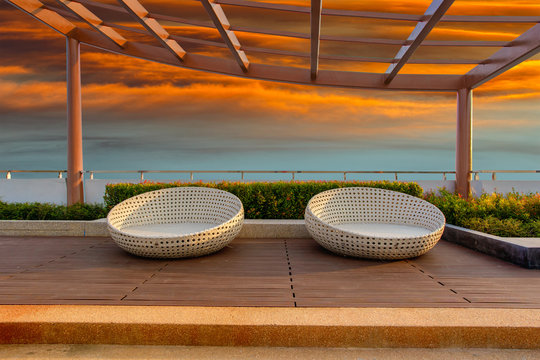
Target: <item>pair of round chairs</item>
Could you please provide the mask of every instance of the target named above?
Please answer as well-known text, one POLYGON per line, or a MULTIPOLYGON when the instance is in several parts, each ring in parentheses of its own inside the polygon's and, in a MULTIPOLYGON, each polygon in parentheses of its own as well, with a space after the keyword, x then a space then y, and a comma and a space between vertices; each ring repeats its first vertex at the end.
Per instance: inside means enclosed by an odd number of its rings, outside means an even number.
MULTIPOLYGON (((351 187, 329 190, 315 195, 309 202, 305 211, 305 222, 307 230, 318 243, 330 251, 341 255, 377 259, 401 259, 419 256, 430 250, 439 240, 444 229, 445 218, 439 209, 424 200, 398 192, 376 188, 351 187)), ((202 256, 221 250, 238 235, 243 225, 244 211, 242 203, 238 197, 226 191, 203 187, 176 187, 144 193, 128 199, 115 206, 109 213, 107 219, 109 231, 114 241, 125 251, 139 256, 157 258, 176 258, 202 256)))

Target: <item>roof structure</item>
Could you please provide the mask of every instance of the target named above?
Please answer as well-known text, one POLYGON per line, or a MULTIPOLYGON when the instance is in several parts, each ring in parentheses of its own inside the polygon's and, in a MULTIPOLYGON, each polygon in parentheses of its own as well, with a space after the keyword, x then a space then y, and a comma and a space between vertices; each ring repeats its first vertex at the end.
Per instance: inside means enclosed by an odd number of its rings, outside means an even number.
MULTIPOLYGON (((520 13, 512 8, 512 0, 505 1, 502 13, 493 8, 489 0, 473 0, 475 13, 454 11, 454 7, 465 8, 469 0, 396 0, 360 1, 336 0, 197 0, 4 0, 65 36, 67 49, 68 167, 67 184, 68 204, 84 201, 83 182, 80 44, 86 44, 106 51, 180 67, 254 79, 310 85, 391 90, 450 91, 457 93, 456 153, 456 191, 465 197, 469 195, 472 170, 472 90, 540 52, 540 7, 535 0, 531 0, 529 8, 538 8, 537 13, 520 13), (463 36, 472 26, 491 28, 489 38, 463 36), (391 12, 384 6, 401 10, 391 12)), ((525 1, 516 1, 521 6, 525 1)))
MULTIPOLYGON (((314 85, 380 89, 453 91, 463 88, 473 89, 532 56, 540 51, 540 15, 454 15, 448 14, 455 0, 432 0, 422 14, 411 14, 329 8, 333 1, 295 1, 307 6, 266 2, 247 0, 182 0, 171 2, 171 7, 153 12, 152 8, 159 8, 153 0, 75 0, 4 0, 66 36, 103 50, 176 66, 249 78, 314 85), (474 24, 527 25, 528 29, 512 40, 467 40, 458 39, 431 40, 433 31, 446 23, 462 27, 474 24), (373 37, 353 36, 356 28, 351 21, 362 21, 368 24, 407 24, 412 29, 406 38, 373 37), (276 43, 281 39, 305 42, 302 51, 283 50, 275 46, 262 47, 250 45, 249 36, 270 36, 276 43), (289 16, 295 16, 294 21, 305 19, 305 32, 287 31, 279 23, 289 16), (345 35, 324 33, 326 19, 342 21, 345 35), (439 65, 439 72, 403 71, 412 63, 429 66, 439 65), (354 54, 337 53, 335 43, 350 47, 361 46, 354 54), (257 26, 257 19, 247 22, 238 20, 240 13, 250 13, 254 17, 260 17, 261 26, 257 26), (462 55, 472 49, 488 49, 475 52, 490 55, 470 58, 462 55), (421 56, 427 48, 434 49, 445 56, 421 56), (460 66, 466 70, 448 74, 446 68, 460 66), (181 34, 184 26, 190 26, 189 34, 181 34), (382 64, 386 71, 365 71, 371 68, 381 69, 382 64), (191 10, 197 6, 201 8, 199 13, 191 10), (227 14, 233 14, 237 24, 227 14), (377 66, 365 67, 366 63, 377 66)), ((486 13, 490 5, 486 0, 486 13)), ((358 2, 350 2, 351 8, 358 2)))

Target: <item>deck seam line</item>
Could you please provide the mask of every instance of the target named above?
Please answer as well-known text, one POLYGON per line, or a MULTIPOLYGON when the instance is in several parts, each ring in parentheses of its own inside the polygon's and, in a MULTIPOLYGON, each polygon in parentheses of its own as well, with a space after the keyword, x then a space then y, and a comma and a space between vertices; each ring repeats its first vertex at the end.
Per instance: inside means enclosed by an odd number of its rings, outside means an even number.
POLYGON ((297 307, 296 296, 295 292, 294 291, 294 282, 292 272, 292 267, 289 254, 287 241, 285 238, 283 241, 285 249, 286 258, 288 266, 288 271, 292 296, 294 304, 294 307, 297 307))
POLYGON ((167 262, 158 269, 152 273, 149 277, 145 278, 139 285, 134 287, 131 291, 130 294, 126 294, 119 300, 122 301, 129 295, 132 294, 138 290, 140 286, 146 283, 151 279, 153 278, 166 267, 170 264, 167 262))
POLYGON ((472 301, 464 297, 457 292, 458 291, 448 287, 442 282, 436 279, 436 277, 426 272, 417 265, 412 263, 411 260, 405 260, 405 262, 417 270, 424 275, 425 275, 438 284, 446 288, 451 292, 456 295, 460 297, 468 303, 472 304, 472 301))

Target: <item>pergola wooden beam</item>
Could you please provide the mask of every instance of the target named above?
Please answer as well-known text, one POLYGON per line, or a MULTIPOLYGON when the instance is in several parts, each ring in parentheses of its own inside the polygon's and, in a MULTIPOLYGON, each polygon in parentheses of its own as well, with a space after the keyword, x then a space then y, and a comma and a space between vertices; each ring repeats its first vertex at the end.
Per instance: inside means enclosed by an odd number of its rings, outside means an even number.
MULTIPOLYGON (((414 64, 461 65, 477 65, 485 62, 487 60, 481 59, 415 59, 407 61, 410 64, 414 64)), ((370 57, 353 56, 331 55, 319 55, 319 59, 363 62, 382 63, 390 63, 398 61, 392 58, 370 57)), ((291 51, 286 50, 270 49, 251 46, 242 46, 241 49, 246 51, 260 53, 307 58, 311 58, 311 53, 291 51)), ((223 48, 227 48, 226 44, 220 42, 175 35, 170 35, 171 38, 180 42, 223 48)), ((148 34, 145 30, 107 22, 104 22, 105 25, 127 31, 143 34, 148 34)))
MULTIPOLYGON (((355 37, 328 35, 321 35, 320 40, 344 42, 349 42, 365 44, 384 45, 390 45, 403 46, 411 44, 411 41, 405 40, 378 38, 371 38, 355 37)), ((446 46, 469 47, 503 47, 508 45, 508 41, 467 41, 431 40, 425 40, 422 44, 422 46, 434 46, 441 47, 446 46)), ((277 30, 272 30, 241 26, 231 26, 231 29, 236 31, 286 37, 302 39, 310 39, 310 34, 277 30)))
POLYGON ((471 88, 475 88, 515 66, 540 52, 540 24, 537 24, 521 35, 509 44, 509 46, 503 48, 498 51, 488 59, 486 64, 479 65, 469 71, 465 76, 467 87, 471 88))
MULTIPOLYGON (((399 46, 410 45, 410 41, 404 40, 377 38, 369 38, 325 35, 321 35, 320 40, 346 42, 351 42, 367 44, 388 45, 394 45, 399 46)), ((425 40, 421 46, 447 46, 470 47, 502 47, 507 45, 508 41, 458 41, 436 40, 425 40)), ((256 28, 248 26, 243 26, 231 25, 229 30, 234 31, 296 38, 303 39, 311 39, 310 33, 302 33, 268 29, 256 28)), ((205 22, 197 20, 181 18, 174 16, 152 13, 147 16, 160 20, 209 28, 216 28, 205 22)), ((110 11, 125 13, 126 9, 114 5, 106 4, 90 0, 78 0, 78 2, 94 7, 110 11)), ((527 21, 522 22, 540 22, 540 17, 527 17, 527 21), (536 19, 536 21, 531 20, 536 19)), ((423 16, 411 15, 417 21, 421 21, 423 16)), ((261 5, 266 8, 267 3, 254 3, 257 8, 261 5)), ((328 9, 322 9, 322 15, 333 15, 327 13, 328 9)), ((311 8, 304 7, 302 12, 309 13, 311 8)), ((467 22, 466 18, 473 16, 463 16, 463 22, 467 22)), ((224 1, 215 0, 215 3, 221 3, 226 4, 224 1)), ((402 14, 392 14, 398 16, 402 16, 402 14)), ((503 17, 493 17, 496 18, 505 18, 503 17)), ((507 21, 500 20, 502 23, 507 21)), ((514 17, 518 19, 523 17, 514 17)))
POLYGON ((402 46, 396 55, 395 58, 397 62, 390 65, 386 71, 386 76, 384 82, 386 85, 391 82, 431 31, 439 21, 455 0, 434 0, 432 2, 424 14, 426 20, 419 22, 412 31, 407 40, 412 42, 408 45, 402 46))
POLYGON ((310 76, 312 80, 316 79, 318 74, 319 56, 320 44, 321 22, 322 0, 311 0, 311 10, 310 14, 311 32, 310 40, 311 44, 310 65, 310 76))
POLYGON ((234 32, 230 28, 229 22, 223 10, 220 5, 214 2, 214 0, 200 0, 206 11, 208 13, 216 28, 219 32, 223 40, 230 50, 235 60, 241 68, 243 72, 247 72, 249 68, 249 61, 244 51, 240 50, 241 46, 234 32))
MULTIPOLYGON (((431 46, 442 47, 446 46, 459 47, 503 47, 508 45, 509 41, 479 41, 471 40, 467 41, 437 40, 425 40, 421 46, 431 46)), ((410 41, 404 40, 377 38, 348 37, 344 36, 321 35, 319 40, 346 42, 351 42, 367 44, 384 45, 394 45, 401 46, 410 44, 410 41)), ((244 26, 231 25, 229 29, 235 31, 268 35, 288 37, 303 39, 311 39, 310 34, 294 32, 256 28, 244 26)), ((151 13, 150 16, 156 19, 184 24, 194 25, 200 27, 213 28, 215 27, 204 22, 164 15, 151 13)))
MULTIPOLYGON (((191 53, 181 62, 168 51, 162 47, 129 41, 123 49, 115 46, 94 31, 79 29, 75 37, 81 42, 103 50, 166 64, 222 74, 245 77, 245 73, 241 71, 235 61, 191 53)), ((290 83, 357 88, 379 88, 385 74, 325 70, 320 72, 316 81, 311 81, 309 77, 309 69, 293 67, 260 64, 252 63, 250 66, 249 77, 255 79, 275 81, 290 83)), ((425 75, 403 74, 398 77, 384 89, 403 90, 440 91, 455 91, 463 86, 462 75, 425 75)))
POLYGON ((540 16, 482 16, 460 15, 444 15, 440 22, 461 22, 465 23, 469 22, 474 23, 540 23, 540 16))
POLYGON ((84 6, 84 5, 74 1, 66 0, 57 0, 57 2, 64 6, 67 9, 82 19, 96 30, 122 48, 127 41, 124 37, 123 37, 117 32, 109 26, 105 26, 103 20, 101 19, 91 11, 84 6))
MULTIPOLYGON (((322 15, 335 16, 353 17, 375 19, 403 21, 418 22, 425 20, 425 15, 420 15, 396 13, 365 11, 344 10, 334 9, 322 9, 322 15)), ((440 21, 443 22, 468 22, 499 23, 536 23, 540 22, 540 16, 482 16, 460 15, 444 15, 440 21)), ((311 12, 309 7, 265 2, 259 2, 244 0, 215 0, 216 3, 234 6, 291 12, 307 14, 311 12)))
POLYGON ((43 23, 49 27, 65 36, 69 36, 76 31, 77 27, 72 23, 60 15, 55 12, 45 8, 45 6, 40 0, 5 0, 5 1, 26 13, 43 23))
MULTIPOLYGON (((320 40, 344 42, 349 42, 365 44, 403 46, 410 45, 413 41, 395 39, 375 38, 354 37, 335 35, 320 35, 320 40)), ((463 41, 435 40, 425 40, 422 44, 422 46, 435 46, 439 47, 444 46, 473 47, 502 47, 507 46, 508 41, 481 41, 467 40, 463 41)), ((288 37, 302 39, 310 39, 310 34, 304 33, 276 30, 263 29, 243 26, 231 26, 231 29, 235 31, 268 35, 288 37)), ((173 19, 169 19, 170 21, 174 21, 173 19)))
MULTIPOLYGON (((276 66, 257 64, 250 64, 249 76, 238 68, 238 63, 224 61, 218 58, 196 55, 186 65, 179 61, 183 58, 169 46, 162 46, 163 50, 175 56, 175 60, 163 57, 159 47, 153 46, 149 47, 135 42, 124 51, 115 50, 109 45, 116 45, 95 30, 89 38, 90 31, 79 28, 69 21, 73 17, 64 10, 49 5, 45 5, 38 0, 5 0, 33 16, 64 35, 78 38, 81 42, 104 49, 149 60, 206 71, 215 72, 238 76, 248 76, 252 78, 295 83, 328 86, 414 90, 455 91, 462 88, 473 88, 538 52, 539 24, 512 42, 498 41, 422 41, 421 46, 506 46, 488 60, 452 59, 422 59, 408 60, 409 63, 441 64, 480 64, 465 75, 399 75, 390 83, 383 86, 386 74, 336 71, 325 71, 317 76, 316 80, 311 80, 311 69, 297 69, 284 66, 276 66), (257 71, 251 71, 254 65, 257 71), (106 46, 107 41, 112 43, 106 46), (101 36, 101 41, 96 39, 101 36)), ((77 0, 91 8, 96 7, 115 12, 130 13, 152 34, 166 44, 178 44, 177 41, 188 41, 189 38, 169 35, 155 19, 158 18, 174 22, 182 22, 182 19, 170 16, 150 14, 137 0, 119 0, 123 7, 87 0, 77 0)), ((407 40, 352 38, 320 35, 320 40, 344 41, 405 46, 411 47, 419 42, 420 34, 407 40)), ((224 16, 220 19, 216 15, 224 30, 232 30, 263 33, 307 39, 311 39, 311 34, 264 30, 229 26, 224 16)), ((403 57, 390 58, 350 57, 330 54, 322 57, 319 53, 318 58, 336 60, 370 62, 385 62, 396 66, 404 62, 403 57)), ((237 43, 236 50, 252 49, 261 53, 269 53, 286 56, 313 57, 313 52, 305 53, 250 47, 240 47, 237 43)), ((435 13, 426 12, 421 18, 425 23, 434 19, 435 13)), ((212 42, 193 38, 193 42, 205 45, 213 45, 212 42)), ((436 0, 437 10, 441 10, 446 0, 436 0)), ((207 0, 208 4, 217 5, 218 0, 207 0)), ((101 23, 105 26, 116 27, 111 23, 101 23)), ((241 4, 241 0, 225 0, 241 4)), ((222 42, 214 46, 226 46, 222 42)), ((326 14, 323 8, 320 14, 326 14)))
POLYGON ((119 3, 152 35, 168 50, 181 61, 185 58, 186 52, 176 41, 170 38, 170 34, 161 26, 157 20, 149 16, 149 12, 136 0, 118 0, 119 3))

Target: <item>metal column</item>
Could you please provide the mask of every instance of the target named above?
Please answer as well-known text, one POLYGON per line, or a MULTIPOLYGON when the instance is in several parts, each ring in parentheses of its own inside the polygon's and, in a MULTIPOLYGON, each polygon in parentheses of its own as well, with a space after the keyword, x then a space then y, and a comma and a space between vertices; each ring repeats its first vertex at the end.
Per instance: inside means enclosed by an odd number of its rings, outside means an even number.
POLYGON ((82 125, 81 94, 80 48, 80 44, 78 40, 67 37, 66 44, 67 66, 67 159, 67 201, 68 205, 84 202, 83 179, 82 125))

